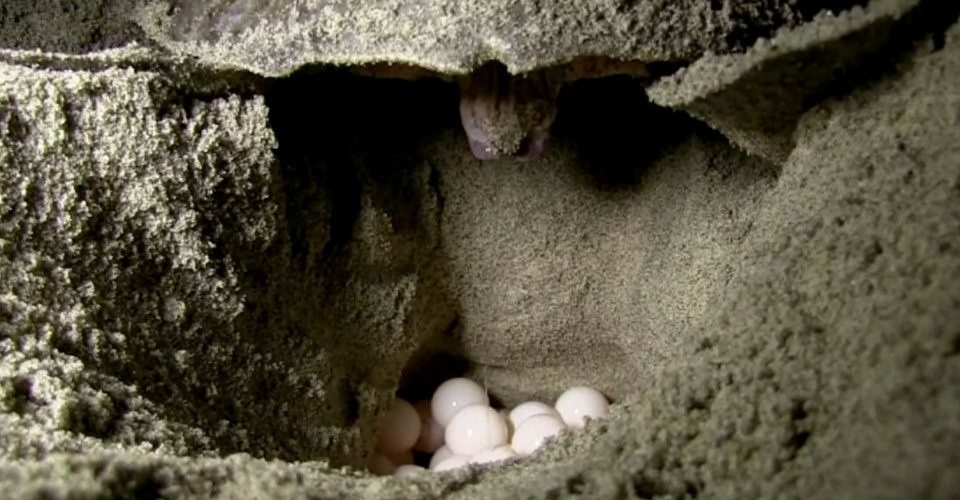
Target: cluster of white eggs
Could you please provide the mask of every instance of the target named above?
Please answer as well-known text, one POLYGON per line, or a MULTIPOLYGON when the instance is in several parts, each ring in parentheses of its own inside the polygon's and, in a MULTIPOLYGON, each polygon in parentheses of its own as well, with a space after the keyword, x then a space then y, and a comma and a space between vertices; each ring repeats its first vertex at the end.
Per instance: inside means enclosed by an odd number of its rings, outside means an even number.
POLYGON ((525 402, 508 411, 492 409, 487 392, 478 383, 466 378, 454 378, 446 381, 437 388, 431 400, 422 400, 415 405, 398 398, 380 421, 376 450, 368 462, 369 471, 379 475, 408 476, 427 469, 414 463, 414 451, 430 454, 429 469, 438 472, 474 464, 494 462, 532 453, 543 445, 550 438, 566 430, 583 428, 588 419, 597 419, 607 415, 609 402, 600 392, 588 387, 573 387, 564 392, 552 406, 536 401, 525 402))

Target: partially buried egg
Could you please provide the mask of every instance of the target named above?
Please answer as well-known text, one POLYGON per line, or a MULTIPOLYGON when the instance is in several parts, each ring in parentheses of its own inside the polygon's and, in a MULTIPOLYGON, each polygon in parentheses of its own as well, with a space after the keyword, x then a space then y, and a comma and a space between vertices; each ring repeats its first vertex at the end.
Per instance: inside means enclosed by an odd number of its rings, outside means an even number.
POLYGON ((570 388, 561 395, 555 403, 555 407, 568 427, 576 429, 580 429, 584 427, 587 418, 598 419, 605 416, 609 410, 609 404, 605 396, 595 389, 583 386, 570 388))
POLYGON ((411 449, 420 436, 421 419, 411 404, 401 399, 397 399, 391 407, 380 419, 378 432, 377 449, 384 454, 389 455, 404 453, 411 449))
POLYGON ((566 427, 563 422, 554 416, 545 414, 531 416, 519 425, 514 434, 511 445, 516 452, 520 454, 529 454, 541 447, 547 440, 563 431, 566 427))
POLYGON ((420 435, 413 448, 420 452, 433 453, 444 444, 444 427, 433 417, 431 407, 431 401, 427 400, 423 400, 418 402, 415 406, 421 422, 421 428, 420 435))
POLYGON ((445 445, 439 448, 431 457, 429 463, 429 469, 433 470, 440 463, 446 459, 454 455, 454 453, 445 445))
POLYGON ((545 414, 553 416, 562 421, 562 418, 556 409, 544 403, 537 401, 528 401, 517 406, 509 412, 509 418, 515 430, 527 419, 533 416, 545 414))
POLYGON ((471 464, 482 464, 502 461, 512 458, 517 455, 515 452, 510 446, 504 445, 488 450, 484 451, 472 456, 467 462, 471 464))
POLYGON ((468 465, 468 457, 461 455, 453 455, 440 462, 430 470, 437 472, 441 472, 462 467, 468 465))
POLYGON ((416 475, 427 470, 422 467, 417 465, 408 464, 397 467, 393 474, 396 477, 408 477, 416 475))
POLYGON ((527 401, 510 410, 492 408, 485 389, 470 379, 460 377, 447 380, 436 389, 431 400, 419 401, 415 407, 399 398, 381 419, 376 451, 370 458, 367 466, 374 472, 382 475, 392 473, 399 477, 415 475, 426 469, 413 464, 412 449, 432 454, 429 460, 429 470, 439 472, 470 465, 497 462, 532 453, 566 429, 581 429, 589 419, 599 419, 609 413, 609 403, 604 395, 592 388, 581 386, 570 388, 559 397, 553 407, 538 401, 527 401))
POLYGON ((397 467, 398 466, 387 457, 378 453, 374 453, 367 459, 367 468, 373 473, 377 475, 386 475, 393 474, 397 467))

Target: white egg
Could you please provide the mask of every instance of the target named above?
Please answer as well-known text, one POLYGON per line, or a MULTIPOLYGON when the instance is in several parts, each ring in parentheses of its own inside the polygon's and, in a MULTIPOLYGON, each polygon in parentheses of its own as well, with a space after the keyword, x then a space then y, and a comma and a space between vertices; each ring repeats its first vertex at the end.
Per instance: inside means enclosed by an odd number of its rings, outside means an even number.
POLYGON ((453 455, 440 462, 436 466, 431 469, 436 472, 440 472, 458 468, 468 465, 468 457, 461 455, 453 455))
POLYGON ((563 419, 556 409, 544 403, 537 401, 528 401, 516 406, 509 414, 509 418, 515 430, 524 421, 532 416, 544 414, 553 416, 561 420, 563 419))
POLYGON ((484 389, 477 383, 466 378, 453 378, 442 383, 435 391, 431 403, 433 417, 444 427, 448 425, 455 414, 465 407, 476 404, 489 405, 489 399, 484 389))
POLYGON ((455 454, 445 445, 439 448, 431 457, 429 464, 429 469, 434 469, 436 465, 455 454))
POLYGON ((573 387, 564 392, 555 403, 555 407, 568 427, 578 429, 583 428, 587 418, 598 419, 606 415, 609 410, 609 404, 605 396, 594 389, 587 387, 573 387))
POLYGON ((505 421, 498 411, 488 406, 479 404, 469 406, 459 411, 445 428, 445 442, 447 447, 456 454, 469 456, 507 443, 508 431, 505 421))
POLYGON ((417 411, 421 422, 421 429, 419 437, 413 448, 427 453, 433 453, 444 444, 444 427, 432 416, 431 401, 427 400, 421 400, 414 406, 417 411))
POLYGON ((426 470, 426 469, 422 467, 417 465, 408 464, 397 467, 393 474, 396 477, 408 477, 416 475, 426 470))
POLYGON ((367 459, 367 468, 374 474, 383 476, 384 475, 389 475, 394 473, 397 467, 388 457, 378 453, 374 453, 367 459))
POLYGON ((392 455, 401 453, 411 449, 418 439, 420 434, 420 419, 416 411, 411 404, 401 399, 397 399, 388 411, 381 418, 379 422, 377 449, 387 455, 392 455))
POLYGON ((499 446, 499 447, 484 451, 472 456, 467 462, 471 464, 481 464, 501 461, 509 459, 517 455, 515 452, 509 445, 499 446))
POLYGON ((512 448, 519 454, 529 454, 541 447, 549 438, 558 434, 563 431, 566 427, 562 421, 554 416, 542 414, 533 416, 525 420, 516 430, 511 443, 512 448))

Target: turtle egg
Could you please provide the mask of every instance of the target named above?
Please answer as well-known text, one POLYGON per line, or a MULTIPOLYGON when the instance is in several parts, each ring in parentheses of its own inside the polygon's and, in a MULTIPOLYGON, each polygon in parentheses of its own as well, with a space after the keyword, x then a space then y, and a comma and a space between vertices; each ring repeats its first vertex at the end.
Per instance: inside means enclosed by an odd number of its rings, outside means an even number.
POLYGON ((426 470, 422 467, 417 465, 408 464, 397 467, 393 474, 396 477, 407 477, 416 475, 426 470))
POLYGON ((382 476, 392 474, 398 467, 387 457, 378 453, 374 453, 367 459, 367 468, 374 474, 382 476))
POLYGON ((431 457, 429 464, 429 468, 432 470, 441 462, 454 455, 454 453, 445 445, 439 448, 431 457))
POLYGON ((436 472, 440 472, 462 467, 468 465, 468 457, 461 455, 453 455, 438 463, 432 470, 436 472))
POLYGON ((433 418, 430 400, 423 400, 418 402, 415 406, 421 422, 421 429, 419 437, 414 446, 416 450, 428 453, 433 453, 444 444, 444 427, 433 418))
POLYGON ((539 415, 535 415, 525 420, 516 430, 511 443, 512 448, 519 454, 527 454, 531 453, 543 445, 547 439, 558 434, 563 431, 566 427, 562 421, 555 416, 544 414, 539 415))
POLYGON ((420 419, 416 411, 411 404, 401 399, 397 399, 388 411, 380 419, 378 432, 377 449, 387 455, 394 455, 408 451, 417 441, 420 435, 420 419))
POLYGON ((489 399, 484 389, 477 383, 466 378, 453 378, 442 383, 434 393, 431 403, 433 418, 445 427, 450 423, 456 413, 469 405, 489 405, 489 399))
POLYGON ((609 410, 609 403, 603 394, 589 387, 573 387, 564 392, 555 403, 555 407, 568 427, 579 429, 584 427, 587 418, 598 419, 606 415, 609 410))
POLYGON ((533 416, 543 414, 553 416, 562 421, 562 418, 556 409, 544 403, 537 401, 529 401, 516 406, 509 414, 509 419, 515 429, 527 419, 533 416))
POLYGON ((507 443, 508 429, 505 421, 498 411, 488 406, 477 404, 466 407, 459 411, 445 428, 445 441, 450 450, 456 454, 465 455, 472 455, 507 443))
POLYGON ((413 451, 408 449, 406 451, 394 454, 386 455, 389 460, 395 465, 397 466, 413 464, 414 462, 414 458, 413 451))
POLYGON ((467 462, 471 464, 481 464, 506 460, 516 456, 516 454, 512 448, 506 444, 489 450, 483 451, 471 457, 467 462))

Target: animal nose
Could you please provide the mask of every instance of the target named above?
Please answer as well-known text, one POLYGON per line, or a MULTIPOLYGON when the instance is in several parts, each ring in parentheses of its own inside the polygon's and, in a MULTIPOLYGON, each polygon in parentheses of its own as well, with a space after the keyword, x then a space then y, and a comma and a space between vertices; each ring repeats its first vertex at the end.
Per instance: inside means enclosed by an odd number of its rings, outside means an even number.
POLYGON ((495 159, 506 156, 511 156, 523 160, 535 160, 539 158, 545 149, 546 143, 546 137, 542 137, 539 133, 532 136, 528 136, 523 139, 517 149, 511 153, 507 153, 489 142, 472 139, 468 140, 471 151, 475 158, 485 161, 495 159))
POLYGON ((500 157, 501 155, 500 151, 492 145, 490 143, 473 139, 469 139, 469 146, 474 157, 480 160, 491 160, 500 157))

